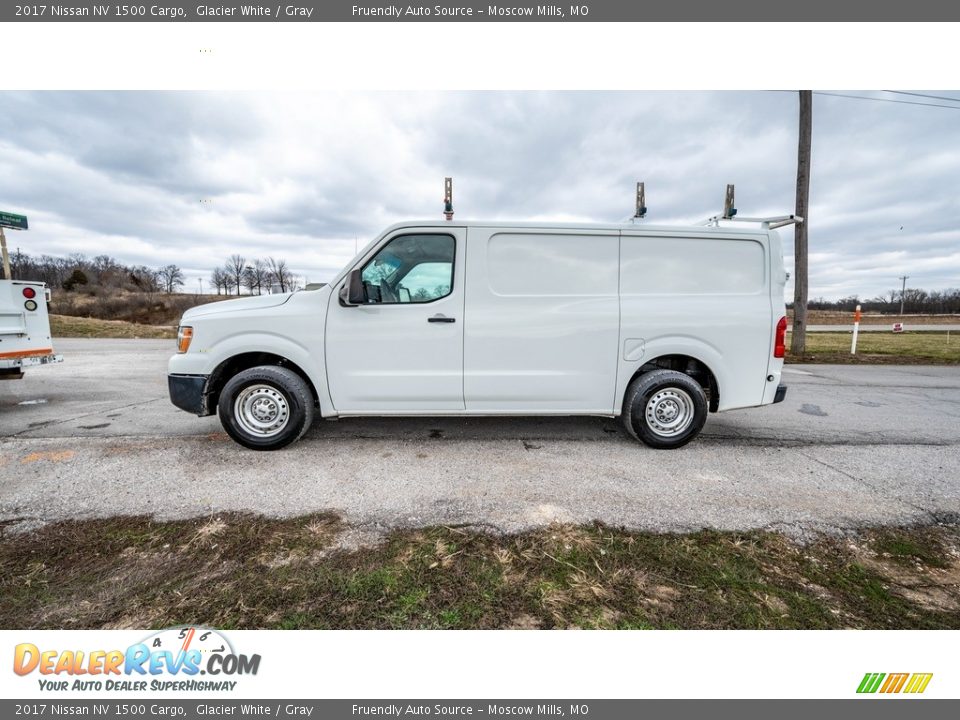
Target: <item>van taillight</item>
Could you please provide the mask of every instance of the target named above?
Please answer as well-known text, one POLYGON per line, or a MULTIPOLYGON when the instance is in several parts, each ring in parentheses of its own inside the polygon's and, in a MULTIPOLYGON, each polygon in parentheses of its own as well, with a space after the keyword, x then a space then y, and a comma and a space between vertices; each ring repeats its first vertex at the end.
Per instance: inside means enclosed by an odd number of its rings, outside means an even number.
POLYGON ((785 354, 785 339, 787 327, 787 320, 785 316, 779 320, 776 329, 775 341, 773 355, 776 358, 783 358, 785 354))
POLYGON ((23 296, 27 299, 33 299, 36 295, 36 291, 31 287, 25 287, 22 292, 23 296))

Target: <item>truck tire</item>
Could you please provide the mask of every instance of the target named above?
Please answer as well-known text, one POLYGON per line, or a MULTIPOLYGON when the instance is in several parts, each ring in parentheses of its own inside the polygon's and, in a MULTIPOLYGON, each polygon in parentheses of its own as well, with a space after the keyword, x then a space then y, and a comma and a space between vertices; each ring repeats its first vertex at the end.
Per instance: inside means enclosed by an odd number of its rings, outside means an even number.
POLYGON ((298 374, 284 367, 267 365, 250 368, 235 375, 227 382, 220 394, 218 405, 218 412, 223 428, 237 443, 254 450, 275 450, 286 446, 302 437, 313 423, 314 402, 310 387, 298 374))
POLYGON ((704 391, 698 382, 684 373, 665 369, 652 371, 639 376, 628 386, 621 414, 621 419, 627 432, 634 438, 653 448, 662 449, 678 448, 688 443, 698 435, 704 424, 708 413, 708 404, 704 391))

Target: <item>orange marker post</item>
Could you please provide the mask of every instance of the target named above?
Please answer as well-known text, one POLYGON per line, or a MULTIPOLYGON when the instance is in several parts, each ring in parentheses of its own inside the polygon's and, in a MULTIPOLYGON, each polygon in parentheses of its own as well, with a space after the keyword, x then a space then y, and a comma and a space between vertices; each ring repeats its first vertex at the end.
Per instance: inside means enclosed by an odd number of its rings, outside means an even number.
POLYGON ((859 327, 861 316, 861 306, 857 304, 854 314, 854 322, 852 338, 851 355, 855 355, 858 337, 859 327))

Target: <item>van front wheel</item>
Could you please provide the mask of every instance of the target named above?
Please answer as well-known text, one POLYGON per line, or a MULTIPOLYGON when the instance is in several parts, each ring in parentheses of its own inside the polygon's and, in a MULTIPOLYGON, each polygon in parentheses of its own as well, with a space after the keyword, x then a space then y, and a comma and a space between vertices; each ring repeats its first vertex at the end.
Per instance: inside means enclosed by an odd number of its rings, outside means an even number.
POLYGON ((310 388, 301 377, 289 369, 278 366, 259 366, 239 372, 228 381, 221 392, 218 404, 218 413, 223 427, 233 440, 248 448, 256 450, 276 450, 296 441, 309 429, 313 419, 314 403, 310 388))
POLYGON ((705 394, 699 383, 686 374, 669 370, 656 370, 639 376, 628 386, 621 414, 622 421, 629 435, 651 447, 663 449, 678 448, 688 443, 698 435, 706 420, 708 405, 705 394))

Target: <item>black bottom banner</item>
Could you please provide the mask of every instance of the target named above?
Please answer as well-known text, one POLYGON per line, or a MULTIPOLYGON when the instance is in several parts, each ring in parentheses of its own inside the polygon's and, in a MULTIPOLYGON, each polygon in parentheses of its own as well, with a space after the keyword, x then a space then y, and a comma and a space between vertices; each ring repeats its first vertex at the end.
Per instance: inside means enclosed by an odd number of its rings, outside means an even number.
POLYGON ((620 720, 624 718, 665 718, 670 717, 737 718, 741 720, 780 720, 841 717, 845 720, 879 720, 908 717, 912 720, 955 717, 960 710, 960 700, 871 697, 833 700, 729 700, 644 699, 626 700, 277 700, 124 700, 0 700, 0 718, 29 717, 95 716, 102 718, 184 718, 188 720, 225 717, 318 718, 333 720, 352 718, 428 717, 435 718, 470 717, 589 718, 593 720, 620 720))

